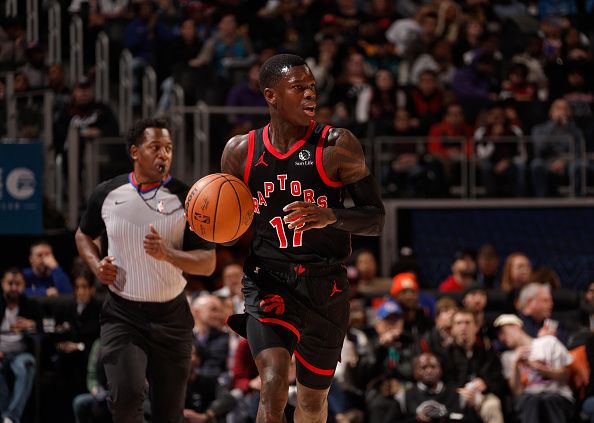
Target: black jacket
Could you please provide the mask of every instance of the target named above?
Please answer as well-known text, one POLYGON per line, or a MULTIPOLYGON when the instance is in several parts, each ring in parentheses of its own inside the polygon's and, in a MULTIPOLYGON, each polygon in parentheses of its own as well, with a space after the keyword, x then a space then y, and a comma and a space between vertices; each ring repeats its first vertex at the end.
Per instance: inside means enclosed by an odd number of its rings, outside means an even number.
MULTIPOLYGON (((35 301, 28 298, 24 295, 19 296, 19 307, 18 316, 35 321, 36 325, 36 332, 24 332, 24 341, 28 352, 34 353, 34 336, 42 333, 43 329, 42 322, 42 313, 40 305, 35 301)), ((0 324, 3 322, 7 305, 4 295, 0 296, 0 324)))

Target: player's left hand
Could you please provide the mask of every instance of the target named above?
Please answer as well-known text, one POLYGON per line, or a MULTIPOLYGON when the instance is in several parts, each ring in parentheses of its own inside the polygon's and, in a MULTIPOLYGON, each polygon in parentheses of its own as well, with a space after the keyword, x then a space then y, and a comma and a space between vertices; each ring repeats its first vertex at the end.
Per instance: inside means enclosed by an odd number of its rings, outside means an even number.
POLYGON ((153 224, 150 224, 149 227, 150 232, 146 235, 143 243, 144 247, 146 253, 152 257, 158 260, 165 260, 167 256, 168 246, 165 240, 163 240, 158 232, 155 228, 153 224))
POLYGON ((319 207, 315 203, 301 201, 297 201, 287 205, 282 210, 286 212, 291 212, 284 217, 284 222, 288 224, 288 229, 294 229, 295 232, 302 232, 310 229, 319 228, 323 228, 336 222, 336 217, 332 209, 319 207))

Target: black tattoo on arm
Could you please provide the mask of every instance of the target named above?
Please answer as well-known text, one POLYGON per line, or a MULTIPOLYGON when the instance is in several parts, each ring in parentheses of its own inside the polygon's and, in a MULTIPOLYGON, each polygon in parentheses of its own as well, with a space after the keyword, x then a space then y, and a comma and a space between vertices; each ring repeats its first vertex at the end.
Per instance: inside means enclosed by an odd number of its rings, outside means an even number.
POLYGON ((360 143, 356 137, 348 130, 340 128, 332 128, 328 136, 328 145, 327 150, 324 155, 324 167, 329 170, 333 168, 337 171, 332 173, 337 175, 338 180, 346 185, 351 184, 364 178, 371 173, 366 163, 364 154, 360 143))
POLYGON ((247 157, 248 145, 248 135, 237 135, 230 139, 225 146, 221 159, 221 172, 231 174, 242 180, 244 176, 245 162, 247 157))

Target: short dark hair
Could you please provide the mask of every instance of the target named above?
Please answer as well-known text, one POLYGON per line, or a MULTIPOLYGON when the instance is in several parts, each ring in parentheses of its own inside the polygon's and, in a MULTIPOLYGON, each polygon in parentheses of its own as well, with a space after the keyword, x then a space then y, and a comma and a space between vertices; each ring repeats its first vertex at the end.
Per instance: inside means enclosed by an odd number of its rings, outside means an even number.
POLYGON ((0 279, 0 281, 3 281, 7 274, 9 274, 20 275, 24 277, 22 270, 17 267, 10 267, 2 272, 0 279))
POLYGON ((30 253, 32 252, 33 248, 38 246, 45 245, 50 246, 48 247, 52 248, 51 244, 46 240, 44 239, 36 239, 30 246, 30 253))
POLYGON ((147 118, 136 121, 131 127, 128 132, 126 140, 127 145, 127 149, 128 155, 130 152, 130 148, 134 145, 138 147, 144 142, 144 133, 145 129, 150 128, 156 128, 167 129, 171 134, 170 124, 169 120, 164 118, 147 118))
POLYGON ((301 66, 306 65, 305 60, 300 56, 292 54, 279 54, 271 57, 263 63, 260 69, 259 82, 260 90, 264 93, 264 89, 272 87, 281 79, 283 75, 282 73, 284 68, 290 68, 296 66, 301 66))

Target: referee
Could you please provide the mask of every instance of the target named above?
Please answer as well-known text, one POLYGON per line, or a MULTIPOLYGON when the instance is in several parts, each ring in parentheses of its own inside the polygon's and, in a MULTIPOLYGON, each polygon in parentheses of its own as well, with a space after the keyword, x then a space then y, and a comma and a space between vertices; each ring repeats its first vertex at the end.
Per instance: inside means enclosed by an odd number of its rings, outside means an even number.
POLYGON ((144 119, 135 123, 128 133, 127 146, 133 165, 133 171, 101 183, 92 194, 75 237, 78 251, 102 283, 108 285, 109 291, 101 312, 101 334, 102 354, 109 387, 108 403, 115 423, 143 423, 143 405, 147 379, 153 422, 182 423, 186 384, 190 366, 194 321, 183 291, 186 284, 182 272, 209 276, 215 269, 215 245, 205 241, 190 231, 184 217, 183 206, 188 187, 168 174, 172 159, 172 141, 167 121, 156 119, 144 119), (107 240, 107 256, 103 255, 94 240, 104 235, 107 240))

